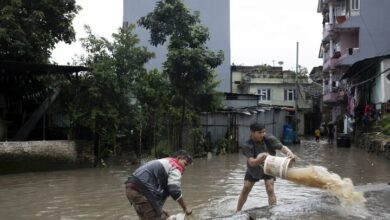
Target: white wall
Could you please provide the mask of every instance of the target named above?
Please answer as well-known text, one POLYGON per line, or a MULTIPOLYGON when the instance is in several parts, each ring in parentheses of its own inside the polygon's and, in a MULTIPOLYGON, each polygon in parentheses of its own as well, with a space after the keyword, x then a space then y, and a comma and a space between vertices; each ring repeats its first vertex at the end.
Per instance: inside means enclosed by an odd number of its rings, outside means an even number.
MULTIPOLYGON (((387 78, 387 76, 390 72, 389 70, 382 74, 377 78, 376 79, 376 85, 373 89, 372 99, 374 103, 383 103, 387 102, 390 98, 390 82, 387 78)), ((390 59, 384 59, 380 64, 380 71, 376 74, 381 73, 387 69, 390 68, 390 59)))

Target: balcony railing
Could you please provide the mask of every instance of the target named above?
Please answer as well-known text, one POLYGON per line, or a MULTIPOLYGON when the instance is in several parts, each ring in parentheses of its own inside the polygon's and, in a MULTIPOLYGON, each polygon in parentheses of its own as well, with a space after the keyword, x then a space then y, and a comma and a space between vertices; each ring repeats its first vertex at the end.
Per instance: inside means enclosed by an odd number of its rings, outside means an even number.
POLYGON ((338 58, 330 58, 324 63, 323 67, 323 71, 326 72, 330 71, 328 70, 334 69, 335 65, 338 60, 338 58))
POLYGON ((360 52, 360 48, 346 48, 341 55, 342 56, 338 59, 341 60, 342 60, 349 56, 351 56, 355 55, 360 52))
POLYGON ((347 19, 348 18, 344 15, 338 15, 340 16, 335 16, 335 18, 336 24, 340 24, 344 23, 347 19))
POLYGON ((328 23, 326 23, 323 30, 323 41, 327 41, 332 37, 333 33, 333 25, 328 23))
POLYGON ((337 99, 338 95, 336 92, 329 92, 325 94, 324 94, 323 98, 323 102, 327 104, 336 103, 337 103, 337 99))
POLYGON ((332 87, 328 86, 324 88, 323 102, 327 104, 335 104, 343 101, 345 96, 345 92, 340 88, 336 87, 332 87))

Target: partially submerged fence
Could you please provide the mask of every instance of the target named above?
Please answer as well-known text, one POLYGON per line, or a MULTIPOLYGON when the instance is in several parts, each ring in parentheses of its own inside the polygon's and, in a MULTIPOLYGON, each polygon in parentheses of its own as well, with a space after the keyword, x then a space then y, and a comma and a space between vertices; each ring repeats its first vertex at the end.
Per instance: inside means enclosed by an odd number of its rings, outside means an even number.
POLYGON ((249 138, 250 131, 249 128, 250 124, 256 122, 263 123, 265 126, 266 132, 274 135, 281 140, 283 133, 283 126, 285 123, 287 112, 282 110, 279 108, 261 108, 261 109, 238 111, 223 111, 212 113, 205 113, 202 115, 201 124, 203 129, 203 133, 210 137, 212 142, 214 143, 220 139, 225 138, 229 138, 234 141, 237 149, 242 144, 249 138))

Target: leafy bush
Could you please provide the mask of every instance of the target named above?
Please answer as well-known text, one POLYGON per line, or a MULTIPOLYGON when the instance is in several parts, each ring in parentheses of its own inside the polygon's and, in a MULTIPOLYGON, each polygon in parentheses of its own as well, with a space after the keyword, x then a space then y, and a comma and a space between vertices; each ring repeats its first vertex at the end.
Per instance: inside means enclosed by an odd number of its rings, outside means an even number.
POLYGON ((390 135, 390 114, 384 114, 380 122, 379 123, 380 128, 381 132, 382 132, 387 135, 390 135))
POLYGON ((215 145, 217 152, 215 153, 219 154, 228 153, 232 153, 233 151, 233 147, 230 140, 225 138, 220 138, 222 139, 217 140, 215 144, 215 145))
POLYGON ((205 151, 205 149, 209 149, 207 145, 207 142, 205 138, 201 129, 199 128, 195 128, 193 129, 192 130, 192 134, 194 138, 195 142, 194 145, 195 143, 194 153, 200 153, 205 151))
POLYGON ((158 158, 162 158, 171 156, 174 153, 167 141, 160 141, 156 147, 156 149, 152 148, 151 151, 151 155, 155 155, 157 159, 158 158))

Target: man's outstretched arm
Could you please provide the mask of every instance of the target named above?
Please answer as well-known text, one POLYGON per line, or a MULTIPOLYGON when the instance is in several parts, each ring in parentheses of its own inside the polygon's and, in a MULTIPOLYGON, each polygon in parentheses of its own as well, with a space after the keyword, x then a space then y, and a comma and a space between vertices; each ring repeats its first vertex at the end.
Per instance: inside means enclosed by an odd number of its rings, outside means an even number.
POLYGON ((297 157, 287 146, 283 145, 283 147, 279 150, 289 158, 293 160, 297 159, 297 157))
POLYGON ((188 207, 184 200, 182 196, 181 198, 176 201, 179 203, 186 215, 191 215, 192 213, 192 209, 188 207))

